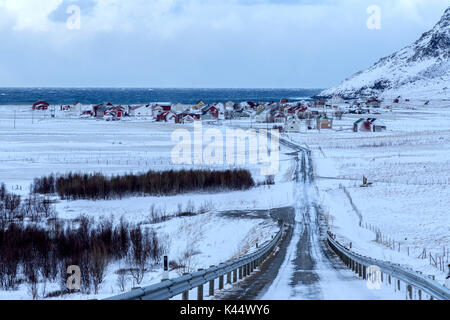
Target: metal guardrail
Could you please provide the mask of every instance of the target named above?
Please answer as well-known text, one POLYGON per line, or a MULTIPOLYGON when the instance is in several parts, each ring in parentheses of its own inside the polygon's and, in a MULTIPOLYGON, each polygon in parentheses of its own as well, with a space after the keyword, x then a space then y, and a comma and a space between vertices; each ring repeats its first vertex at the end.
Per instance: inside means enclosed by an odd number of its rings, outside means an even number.
POLYGON ((370 266, 375 266, 379 268, 381 272, 381 281, 383 281, 383 275, 387 275, 389 283, 393 282, 392 278, 397 280, 396 285, 400 287, 400 281, 406 284, 409 294, 409 298, 413 300, 412 287, 419 291, 418 292, 419 299, 422 299, 422 292, 427 293, 430 297, 430 299, 443 300, 450 300, 450 290, 432 279, 418 272, 404 268, 399 265, 395 265, 387 262, 364 256, 358 254, 353 252, 338 242, 335 235, 328 231, 327 239, 330 246, 346 265, 361 277, 367 281, 369 277, 368 270, 370 266))
POLYGON ((227 283, 232 284, 252 274, 255 268, 259 267, 269 256, 273 252, 281 238, 284 232, 284 227, 282 223, 280 230, 274 238, 262 245, 261 249, 253 253, 226 263, 223 263, 218 266, 213 266, 206 270, 200 270, 197 272, 185 275, 181 277, 164 281, 160 283, 146 287, 138 288, 126 293, 113 297, 104 300, 167 300, 181 294, 183 295, 183 300, 189 300, 189 290, 197 288, 197 300, 203 300, 203 286, 209 282, 209 296, 214 295, 214 290, 215 280, 219 277, 219 290, 223 289, 224 285, 224 278, 227 274, 227 283))
MULTIPOLYGON (((358 254, 353 252, 338 242, 332 233, 328 231, 327 239, 329 245, 333 250, 341 259, 346 265, 364 279, 367 280, 369 276, 368 270, 372 266, 378 267, 381 272, 381 281, 384 279, 383 275, 388 275, 388 279, 389 283, 393 282, 393 278, 397 280, 396 286, 400 287, 400 282, 406 283, 411 300, 413 297, 412 290, 413 286, 418 292, 419 299, 422 299, 422 292, 428 294, 431 299, 444 300, 450 300, 450 290, 427 276, 413 270, 409 270, 399 265, 395 265, 387 262, 364 256, 358 254)), ((310 155, 311 151, 281 137, 280 141, 285 145, 292 149, 305 152, 310 155)))

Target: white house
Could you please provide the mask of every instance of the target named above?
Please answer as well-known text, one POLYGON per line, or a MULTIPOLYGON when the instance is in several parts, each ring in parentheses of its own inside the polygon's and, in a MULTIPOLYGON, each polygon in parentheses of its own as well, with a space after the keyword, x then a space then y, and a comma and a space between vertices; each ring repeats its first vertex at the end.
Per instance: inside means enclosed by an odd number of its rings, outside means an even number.
POLYGON ((269 121, 270 119, 270 112, 267 110, 258 110, 255 116, 255 121, 259 123, 265 123, 269 121))
POLYGON ((153 115, 153 111, 150 105, 146 105, 148 106, 129 106, 128 113, 130 117, 143 118, 152 117, 153 115))
POLYGON ((328 102, 329 105, 334 106, 338 106, 345 103, 345 101, 342 97, 338 95, 334 95, 328 102))
POLYGON ((233 101, 229 101, 225 103, 225 109, 228 111, 234 111, 234 107, 235 103, 233 101))
POLYGON ((185 104, 177 103, 172 106, 172 111, 178 114, 178 113, 182 113, 188 110, 189 110, 193 109, 194 106, 185 104))
POLYGON ((285 130, 287 132, 297 132, 295 133, 301 132, 301 120, 298 119, 294 117, 286 121, 285 130))

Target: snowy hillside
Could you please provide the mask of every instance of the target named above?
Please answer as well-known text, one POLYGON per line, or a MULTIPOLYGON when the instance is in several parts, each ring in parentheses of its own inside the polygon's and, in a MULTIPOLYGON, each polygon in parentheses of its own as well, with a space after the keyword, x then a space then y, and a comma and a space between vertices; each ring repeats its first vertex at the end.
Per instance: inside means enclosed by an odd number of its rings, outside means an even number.
POLYGON ((348 98, 377 95, 386 96, 407 96, 413 98, 423 97, 442 98, 450 98, 450 6, 445 12, 443 16, 433 29, 425 33, 413 44, 387 57, 383 58, 366 71, 359 72, 335 87, 321 92, 318 96, 329 97, 335 94, 348 98))

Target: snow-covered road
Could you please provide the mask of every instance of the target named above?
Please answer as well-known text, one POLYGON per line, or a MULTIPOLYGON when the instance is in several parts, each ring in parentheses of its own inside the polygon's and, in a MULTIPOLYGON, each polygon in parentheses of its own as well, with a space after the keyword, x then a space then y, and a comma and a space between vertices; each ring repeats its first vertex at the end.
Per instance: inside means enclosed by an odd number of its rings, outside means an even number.
MULTIPOLYGON (((296 181, 296 195, 297 201, 295 209, 295 222, 292 239, 287 248, 285 259, 280 268, 276 277, 271 285, 261 293, 258 299, 269 300, 316 300, 331 299, 336 300, 345 299, 354 300, 401 299, 405 296, 397 291, 392 287, 384 286, 379 290, 368 289, 365 281, 359 279, 349 270, 345 266, 330 249, 326 243, 324 234, 327 230, 317 202, 318 192, 314 182, 314 175, 310 151, 296 146, 299 156, 296 181)), ((285 146, 294 147, 288 141, 281 141, 285 146)))

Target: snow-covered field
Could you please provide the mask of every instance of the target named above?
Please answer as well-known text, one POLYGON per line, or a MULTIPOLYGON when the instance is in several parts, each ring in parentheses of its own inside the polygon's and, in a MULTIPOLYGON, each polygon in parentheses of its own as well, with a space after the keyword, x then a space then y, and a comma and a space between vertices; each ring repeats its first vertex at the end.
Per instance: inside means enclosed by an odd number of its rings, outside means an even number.
POLYGON ((342 121, 335 121, 335 130, 289 135, 295 140, 310 147, 313 151, 317 182, 323 208, 329 216, 335 232, 342 236, 344 241, 352 243, 355 250, 370 256, 405 265, 426 274, 434 275, 443 284, 446 274, 430 264, 429 253, 440 262, 448 264, 450 247, 450 122, 450 101, 434 101, 428 106, 424 106, 424 101, 412 101, 411 103, 397 107, 392 113, 375 116, 387 124, 388 130, 382 133, 352 133, 352 123, 361 116, 345 115, 342 121), (360 227, 358 212, 362 215, 364 228, 366 223, 380 230, 388 241, 395 241, 395 250, 389 249, 385 246, 375 243, 375 233, 360 227), (363 176, 373 183, 371 187, 361 188, 363 176), (424 259, 418 259, 425 249, 428 256, 424 259), (345 193, 341 185, 348 191, 350 199, 345 193), (351 198, 355 208, 349 203, 351 198))
MULTIPOLYGON (((180 260, 188 250, 194 253, 188 264, 192 270, 209 267, 254 250, 256 242, 263 243, 280 230, 277 223, 269 217, 269 209, 291 205, 293 201, 292 175, 295 167, 295 162, 291 155, 281 154, 279 174, 275 177, 276 184, 272 186, 260 186, 247 191, 191 194, 162 197, 133 197, 121 200, 101 201, 59 201, 56 206, 59 218, 70 221, 82 215, 94 218, 98 221, 103 217, 113 217, 116 222, 122 217, 130 222, 154 229, 160 238, 167 240, 169 261, 180 260), (180 206, 185 207, 191 204, 195 209, 208 208, 207 213, 193 217, 176 218, 157 224, 149 224, 151 207, 172 216, 180 206), (226 216, 228 210, 265 210, 264 214, 236 216, 226 216)), ((53 173, 78 172, 101 172, 105 174, 118 174, 156 170, 191 168, 195 166, 173 165, 171 158, 171 152, 176 143, 170 140, 174 129, 185 128, 192 131, 192 126, 181 126, 143 121, 132 121, 110 122, 63 117, 59 114, 53 119, 38 112, 32 113, 29 106, 2 106, 0 117, 0 182, 4 182, 10 192, 27 195, 32 179, 53 173)), ((126 266, 110 263, 98 296, 75 294, 62 299, 97 299, 119 294, 116 271, 126 266)), ((31 299, 26 285, 21 285, 16 292, 0 292, 0 299, 31 299)), ((162 275, 161 266, 157 266, 145 275, 142 285, 147 285, 161 281, 162 275)), ((265 179, 260 173, 260 165, 249 165, 240 166, 250 170, 257 182, 265 179)), ((59 289, 59 284, 47 284, 46 293, 59 289)), ((130 277, 127 283, 127 291, 135 285, 130 277)), ((233 166, 213 166, 213 169, 225 169, 233 166)), ((178 276, 178 272, 172 271, 170 277, 178 276)), ((207 168, 207 166, 197 166, 194 168, 207 168)))
MULTIPOLYGON (((449 188, 450 178, 450 101, 435 101, 424 107, 424 100, 396 106, 393 111, 375 115, 389 127, 386 133, 352 133, 353 122, 362 116, 345 114, 342 120, 335 120, 334 129, 289 135, 289 137, 313 150, 316 180, 324 212, 329 215, 333 230, 346 242, 352 242, 354 250, 373 257, 400 263, 428 274, 434 274, 442 283, 445 273, 430 265, 429 260, 416 258, 424 251, 447 261, 450 244, 449 188), (359 226, 358 211, 362 216, 363 222, 379 229, 385 237, 395 241, 396 251, 375 242, 375 233, 359 226), (363 174, 374 184, 368 188, 361 188, 363 174), (353 202, 354 208, 343 188, 347 190, 353 202)), ((175 195, 168 197, 133 197, 121 200, 99 201, 59 201, 56 206, 60 219, 71 220, 83 215, 98 219, 112 216, 116 221, 120 218, 155 229, 159 236, 168 240, 168 254, 171 260, 181 259, 186 251, 196 252, 189 262, 191 269, 204 268, 225 261, 254 249, 256 242, 262 243, 278 231, 278 225, 268 217, 268 209, 292 205, 295 201, 292 179, 295 163, 290 151, 282 149, 279 172, 274 186, 260 186, 247 191, 175 195), (171 215, 188 203, 197 209, 208 208, 208 213, 192 217, 176 218, 157 224, 150 224, 150 211, 152 207, 171 215), (226 216, 229 210, 248 210, 256 216, 226 216), (256 213, 266 210, 264 215, 256 213)), ((32 114, 27 107, 12 107, 3 107, 0 116, 0 182, 5 182, 11 192, 26 195, 33 178, 53 173, 76 172, 100 172, 111 174, 192 167, 172 165, 170 153, 175 143, 171 141, 171 133, 181 126, 143 121, 110 122, 57 117, 53 119, 38 113, 32 114)), ((64 299, 84 299, 101 298, 120 293, 115 272, 124 266, 111 263, 98 296, 69 295, 64 299)), ((22 285, 17 292, 0 292, 0 299, 31 299, 26 286, 22 285)), ((143 285, 159 282, 163 272, 159 266, 145 275, 143 285)), ((265 179, 260 174, 260 165, 245 165, 257 181, 265 179)), ((47 284, 46 292, 59 289, 59 284, 47 284)), ((249 123, 237 121, 232 125, 246 127, 249 123)), ((127 283, 127 290, 134 286, 131 277, 127 283)), ((224 169, 230 166, 214 166, 214 169, 224 169)), ((169 276, 179 276, 174 270, 169 276)), ((192 126, 182 126, 190 131, 192 126)))

